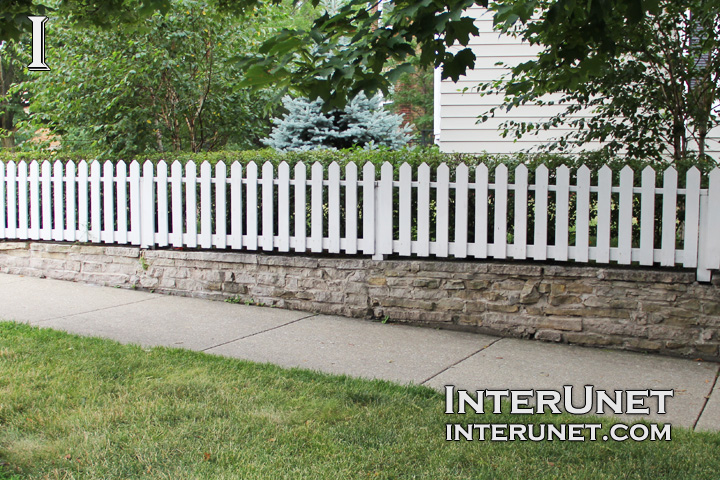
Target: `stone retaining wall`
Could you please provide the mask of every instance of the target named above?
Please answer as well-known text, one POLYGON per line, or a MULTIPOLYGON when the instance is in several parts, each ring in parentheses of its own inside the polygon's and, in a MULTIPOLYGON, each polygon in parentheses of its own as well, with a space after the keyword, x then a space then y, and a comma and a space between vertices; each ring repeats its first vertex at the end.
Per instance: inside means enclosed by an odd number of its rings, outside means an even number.
POLYGON ((456 329, 557 342, 655 352, 713 360, 720 360, 720 278, 709 284, 698 284, 692 271, 655 270, 468 261, 406 260, 375 261, 365 258, 168 250, 142 250, 137 248, 31 242, 0 242, 0 272, 131 288, 140 288, 157 292, 277 306, 283 308, 456 329))

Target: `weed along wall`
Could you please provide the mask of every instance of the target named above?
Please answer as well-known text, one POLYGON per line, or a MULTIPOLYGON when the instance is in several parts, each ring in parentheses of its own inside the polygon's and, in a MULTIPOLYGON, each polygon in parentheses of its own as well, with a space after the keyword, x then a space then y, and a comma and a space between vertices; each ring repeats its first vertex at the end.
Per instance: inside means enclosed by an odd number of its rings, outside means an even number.
POLYGON ((720 278, 708 283, 697 283, 694 270, 562 266, 540 263, 416 260, 375 260, 364 258, 182 250, 148 250, 132 247, 94 246, 52 243, 0 241, 0 272, 142 289, 172 294, 211 298, 330 314, 446 328, 462 329, 501 335, 592 346, 656 352, 712 360, 720 360, 720 278))

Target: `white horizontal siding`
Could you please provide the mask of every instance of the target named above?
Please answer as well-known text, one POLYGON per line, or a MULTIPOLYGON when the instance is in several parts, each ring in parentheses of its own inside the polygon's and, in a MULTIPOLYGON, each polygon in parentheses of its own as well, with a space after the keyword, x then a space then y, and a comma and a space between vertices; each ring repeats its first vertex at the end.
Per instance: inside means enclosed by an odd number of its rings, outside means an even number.
POLYGON ((474 7, 467 10, 466 14, 475 17, 480 34, 471 38, 470 45, 476 56, 475 68, 455 83, 450 80, 443 80, 436 88, 436 93, 440 98, 436 98, 436 119, 440 124, 436 134, 441 150, 448 152, 480 153, 484 152, 501 154, 512 153, 533 148, 569 130, 558 130, 551 133, 544 131, 537 136, 529 134, 518 140, 512 137, 503 138, 499 129, 502 123, 508 120, 515 120, 519 122, 533 122, 546 120, 565 109, 561 106, 546 106, 528 105, 519 107, 508 112, 497 111, 494 117, 483 123, 478 123, 478 117, 486 113, 493 107, 500 105, 503 97, 499 95, 482 96, 476 90, 478 84, 499 79, 508 70, 496 64, 500 62, 516 64, 533 59, 540 50, 538 46, 531 46, 513 37, 500 34, 493 30, 492 14, 485 9, 474 7))
MULTIPOLYGON (((507 35, 502 35, 493 30, 492 14, 482 7, 471 7, 465 13, 476 18, 476 25, 480 32, 478 36, 471 37, 469 44, 476 56, 475 67, 456 83, 448 79, 441 82, 436 74, 435 104, 436 140, 442 152, 450 152, 506 154, 535 148, 568 132, 567 128, 541 132, 538 136, 527 135, 517 141, 512 135, 504 139, 498 129, 504 121, 532 122, 543 121, 566 110, 563 105, 524 105, 507 112, 498 110, 493 118, 484 123, 478 123, 478 118, 503 102, 500 95, 481 96, 475 89, 479 84, 496 80, 509 71, 496 63, 503 62, 513 66, 532 59, 542 49, 507 35)), ((716 128, 708 134, 707 152, 716 159, 720 158, 720 128, 716 128)), ((600 143, 594 143, 584 148, 591 149, 599 148, 600 143)), ((588 111, 575 116, 589 116, 588 111)))

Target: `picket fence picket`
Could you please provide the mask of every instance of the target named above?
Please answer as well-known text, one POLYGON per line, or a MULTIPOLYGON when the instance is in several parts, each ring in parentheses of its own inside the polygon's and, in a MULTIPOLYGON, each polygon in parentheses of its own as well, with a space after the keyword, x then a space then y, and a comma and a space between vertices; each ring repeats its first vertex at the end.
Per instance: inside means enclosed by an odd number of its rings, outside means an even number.
POLYGON ((26 162, 21 162, 18 167, 18 214, 19 224, 17 234, 19 238, 28 238, 29 225, 28 222, 29 209, 28 194, 28 166, 26 162))
MULTIPOLYGON (((89 179, 88 170, 89 168, 87 162, 81 162, 78 167, 78 180, 77 184, 78 206, 77 216, 79 229, 78 236, 78 241, 83 242, 89 241, 89 229, 88 193, 89 179)), ((43 183, 43 215, 45 215, 45 208, 47 208, 47 216, 43 220, 48 217, 48 222, 47 226, 43 222, 43 228, 47 228, 47 236, 50 237, 50 210, 51 206, 50 183, 49 178, 50 166, 47 161, 43 166, 43 176, 45 176, 45 170, 47 170, 47 195, 45 189, 46 185, 43 183)), ((134 213, 139 219, 139 210, 137 204, 131 204, 131 214, 134 213)), ((139 238, 130 237, 129 241, 134 244, 139 244, 139 238)), ((130 185, 134 185, 131 180, 130 185)))
MULTIPOLYGON (((29 238, 37 241, 40 237, 40 199, 39 192, 40 188, 39 173, 39 165, 37 161, 32 161, 30 165, 29 181, 30 183, 30 223, 29 238)), ((4 223, 2 219, 4 215, 0 213, 0 236, 2 236, 2 231, 4 228, 4 223)), ((0 187, 0 212, 2 211, 2 187, 0 187)), ((2 166, 0 166, 0 185, 3 181, 2 166)))
MULTIPOLYGON (((65 173, 66 177, 66 205, 65 207, 67 227, 65 231, 65 240, 73 242, 77 240, 76 213, 77 210, 76 205, 77 178, 76 165, 71 162, 66 165, 66 169, 65 173)), ((114 213, 114 206, 110 211, 114 213)))
POLYGON ((578 169, 577 178, 576 225, 575 248, 574 260, 580 262, 588 262, 589 258, 590 243, 590 204, 591 174, 590 170, 587 166, 583 165, 578 169))
POLYGON ((261 206, 262 216, 262 238, 262 247, 264 251, 273 251, 274 227, 274 170, 273 166, 270 162, 266 162, 262 167, 261 190, 262 188, 262 202, 261 206))
POLYGON ((278 167, 278 235, 279 239, 278 244, 278 250, 281 252, 288 252, 290 249, 290 212, 289 208, 290 196, 290 174, 289 165, 283 161, 278 167))
POLYGON ((123 162, 118 162, 116 166, 117 192, 117 209, 116 213, 117 229, 117 242, 121 244, 128 243, 128 192, 127 165, 123 162))
POLYGON ((676 239, 677 201, 677 194, 678 176, 677 172, 673 167, 669 167, 663 174, 663 193, 662 200, 663 204, 662 217, 661 249, 660 264, 663 266, 673 266, 675 263, 676 239))
POLYGON ((157 181, 157 207, 158 211, 157 216, 157 227, 156 244, 161 247, 169 245, 169 227, 168 180, 168 167, 166 161, 162 160, 157 163, 157 173, 156 177, 157 181))

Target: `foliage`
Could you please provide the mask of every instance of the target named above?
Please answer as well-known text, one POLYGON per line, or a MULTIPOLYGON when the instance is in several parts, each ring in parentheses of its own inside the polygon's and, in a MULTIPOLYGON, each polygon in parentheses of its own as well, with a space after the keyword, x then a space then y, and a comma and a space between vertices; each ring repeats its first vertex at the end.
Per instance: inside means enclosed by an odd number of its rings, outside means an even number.
POLYGON ((213 150, 230 143, 236 148, 253 148, 268 132, 267 114, 272 108, 269 93, 252 92, 237 85, 244 72, 227 60, 239 52, 247 51, 276 28, 267 26, 285 21, 293 9, 270 9, 257 21, 229 17, 213 10, 207 1, 181 0, 165 15, 155 14, 144 22, 143 30, 130 35, 124 32, 96 31, 91 35, 64 25, 57 25, 48 31, 49 53, 53 58, 53 71, 38 77, 26 87, 34 96, 31 109, 37 120, 63 136, 63 145, 78 150, 95 148, 108 155, 131 155, 150 151, 213 150))
MULTIPOLYGON (((370 150, 361 148, 342 150, 277 151, 269 148, 249 151, 181 152, 152 153, 126 158, 125 160, 151 161, 155 163, 163 160, 169 163, 178 161, 183 164, 194 162, 199 165, 207 161, 213 165, 219 162, 230 164, 237 162, 243 165, 253 162, 259 165, 268 162, 276 166, 285 161, 291 168, 301 161, 307 164, 318 162, 326 168, 335 161, 342 167, 351 162, 361 166, 369 162, 379 167, 388 161, 397 171, 402 163, 407 163, 415 169, 424 162, 434 170, 442 163, 446 163, 452 170, 461 163, 472 167, 481 164, 487 165, 491 170, 501 163, 508 166, 512 179, 514 168, 522 163, 528 167, 532 179, 532 172, 540 165, 546 165, 551 171, 562 165, 568 165, 573 175, 580 166, 587 165, 595 176, 602 165, 608 165, 614 173, 616 182, 622 168, 629 165, 637 173, 649 165, 658 170, 670 166, 670 161, 659 161, 610 157, 600 152, 590 152, 571 156, 554 153, 544 153, 502 155, 447 153, 440 152, 435 146, 426 148, 405 148, 392 151, 385 148, 370 150)), ((61 151, 17 152, 0 151, 0 162, 41 161, 79 162, 96 160, 105 161, 117 161, 121 158, 61 151)), ((682 179, 689 168, 696 167, 705 174, 717 166, 714 161, 689 157, 674 165, 682 179)), ((635 175, 637 181, 641 176, 635 175)))
MULTIPOLYGON (((245 65, 252 66, 246 81, 248 85, 274 84, 281 94, 294 88, 309 98, 331 99, 330 107, 340 106, 361 91, 371 94, 378 90, 388 93, 389 89, 401 75, 411 70, 415 60, 419 65, 441 67, 443 78, 456 78, 474 65, 474 55, 469 48, 449 49, 456 44, 466 48, 470 36, 477 33, 473 19, 463 15, 464 10, 473 5, 487 6, 487 0, 446 0, 442 2, 418 2, 414 0, 398 0, 381 15, 376 9, 377 3, 364 0, 351 0, 341 7, 317 17, 310 27, 291 26, 264 42, 258 54, 245 59, 245 65)), ((169 0, 5 0, 2 7, 4 15, 0 16, 0 39, 15 38, 23 31, 30 31, 26 15, 53 12, 54 16, 67 18, 83 25, 93 24, 115 29, 134 24, 156 12, 166 12, 170 5, 169 0)), ((599 47, 612 52, 618 33, 606 26, 617 18, 627 18, 631 23, 640 19, 645 11, 654 11, 659 0, 589 0, 583 3, 572 0, 556 0, 542 23, 543 28, 551 29, 560 24, 573 26, 572 35, 558 40, 566 59, 583 59, 585 49, 599 47)), ((500 0, 505 7, 498 20, 507 24, 530 18, 541 0, 500 0)), ((267 3, 260 0, 213 0, 227 14, 247 14, 267 3)), ((311 4, 316 7, 322 0, 311 0, 311 4)), ((279 4, 282 0, 270 0, 269 4, 279 4)))
POLYGON ((0 147, 6 149, 13 149, 16 142, 16 123, 25 119, 25 108, 27 104, 27 99, 22 91, 18 90, 17 85, 27 77, 25 66, 30 62, 20 41, 8 41, 0 44, 0 147))
MULTIPOLYGON (((567 105, 564 111, 543 122, 506 122, 506 132, 519 136, 565 124, 573 130, 548 147, 562 151, 575 145, 595 141, 603 142, 603 148, 612 155, 622 152, 633 158, 660 158, 669 151, 675 161, 688 156, 694 147, 703 156, 708 131, 719 123, 717 101, 720 97, 720 41, 715 33, 720 25, 720 2, 700 0, 662 1, 655 11, 632 23, 619 13, 604 19, 605 32, 611 37, 606 44, 578 41, 582 32, 573 21, 556 23, 549 29, 545 20, 557 14, 558 4, 552 1, 538 2, 539 20, 529 19, 520 27, 505 28, 509 32, 544 48, 537 59, 513 67, 508 78, 480 87, 487 93, 504 93, 506 101, 497 109, 508 110, 527 103, 567 105)), ((495 6, 498 21, 509 14, 507 2, 495 6)), ((495 113, 493 108, 483 119, 495 113)))
POLYGON ((406 122, 412 127, 416 139, 422 140, 422 135, 433 131, 434 113, 434 78, 433 69, 426 68, 410 73, 405 73, 401 76, 388 97, 392 102, 390 109, 397 114, 404 113, 406 122))
POLYGON ((369 147, 383 146, 392 149, 398 149, 408 142, 407 128, 402 128, 402 117, 391 113, 384 109, 379 96, 368 99, 362 92, 347 104, 343 110, 336 109, 323 113, 323 101, 319 98, 313 101, 302 98, 293 99, 286 96, 283 101, 287 113, 280 119, 274 119, 275 126, 269 138, 264 143, 278 150, 289 151, 299 151, 323 148, 338 149, 352 148, 356 146, 369 147))

